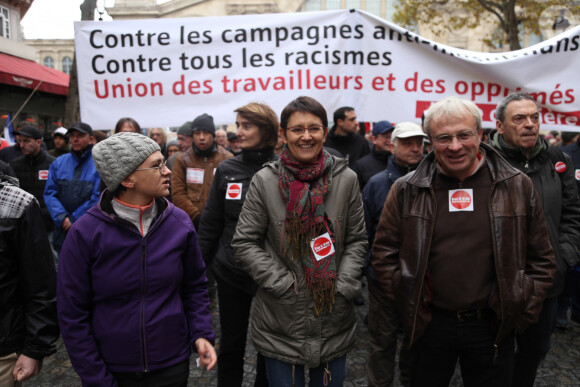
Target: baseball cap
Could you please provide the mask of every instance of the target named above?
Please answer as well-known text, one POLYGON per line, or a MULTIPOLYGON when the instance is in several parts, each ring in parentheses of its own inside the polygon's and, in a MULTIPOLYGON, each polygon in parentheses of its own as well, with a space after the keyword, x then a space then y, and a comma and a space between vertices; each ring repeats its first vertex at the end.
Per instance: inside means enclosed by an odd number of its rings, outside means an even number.
POLYGON ((396 125, 393 133, 391 138, 406 138, 410 137, 419 136, 427 137, 420 126, 412 122, 401 122, 396 125))
POLYGON ((66 138, 67 132, 68 132, 66 128, 62 127, 59 127, 59 128, 55 130, 53 136, 60 136, 66 138))
POLYGON ((19 135, 32 138, 38 140, 38 139, 42 139, 42 135, 41 131, 37 128, 29 125, 27 126, 22 127, 18 133, 19 135))
POLYGON ((373 125, 372 134, 373 136, 377 136, 377 135, 386 133, 389 131, 394 129, 394 127, 389 121, 383 120, 384 121, 380 121, 373 125))
POLYGON ((86 133, 90 135, 91 136, 93 135, 93 131, 90 125, 87 124, 83 122, 79 122, 74 124, 69 128, 69 131, 71 131, 75 130, 81 133, 86 133))

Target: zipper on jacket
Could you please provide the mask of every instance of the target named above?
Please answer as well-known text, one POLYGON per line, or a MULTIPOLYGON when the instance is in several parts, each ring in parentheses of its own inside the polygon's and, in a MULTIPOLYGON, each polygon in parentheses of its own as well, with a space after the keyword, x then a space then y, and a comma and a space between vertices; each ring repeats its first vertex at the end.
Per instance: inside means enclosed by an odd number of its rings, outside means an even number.
MULTIPOLYGON (((500 322, 493 345, 494 355, 492 361, 494 365, 498 357, 498 341, 500 333, 504 323, 502 294, 498 272, 497 267, 497 260, 498 252, 494 252, 494 264, 496 279, 498 287, 498 295, 500 306, 500 311, 502 315, 500 317, 500 322)), ((488 196, 488 214, 490 218, 490 223, 494 229, 494 225, 493 218, 491 208, 490 206, 492 201, 492 193, 495 189, 497 183, 492 183, 488 196)), ((492 238, 494 249, 495 251, 497 248, 497 244, 495 234, 496 233, 492 232, 492 238)))
POLYGON ((411 332, 411 336, 409 342, 409 350, 414 342, 414 338, 416 327, 418 314, 418 310, 421 304, 421 300, 423 296, 423 289, 425 281, 425 277, 427 269, 429 262, 429 256, 430 248, 432 241, 432 236, 434 231, 434 227, 436 222, 437 206, 437 202, 436 197, 434 191, 432 187, 430 187, 430 193, 434 202, 434 214, 431 230, 429 244, 428 243, 429 248, 427 252, 427 257, 421 280, 421 285, 419 290, 419 294, 416 305, 413 322, 413 326, 411 332))
POLYGON ((145 306, 146 284, 146 246, 147 244, 145 239, 143 238, 141 242, 141 268, 142 272, 141 283, 141 306, 140 317, 141 329, 142 351, 142 358, 144 371, 145 373, 149 372, 148 366, 147 353, 147 347, 145 329, 145 306))

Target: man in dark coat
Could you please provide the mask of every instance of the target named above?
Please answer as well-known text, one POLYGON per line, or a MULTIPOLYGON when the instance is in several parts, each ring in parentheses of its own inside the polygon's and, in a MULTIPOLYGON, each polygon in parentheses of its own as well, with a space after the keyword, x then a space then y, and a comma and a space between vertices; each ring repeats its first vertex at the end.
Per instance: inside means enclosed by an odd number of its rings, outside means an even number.
POLYGON ((357 130, 359 126, 354 108, 350 107, 341 107, 334 112, 334 124, 328 133, 324 146, 326 148, 331 148, 341 153, 343 157, 348 158, 349 166, 352 166, 357 160, 370 153, 370 148, 368 143, 363 136, 358 135, 357 130))
POLYGON ((55 343, 59 336, 56 308, 56 273, 50 245, 45 229, 42 225, 40 209, 34 196, 17 187, 17 179, 0 174, 0 247, 0 285, 0 386, 15 386, 40 372, 44 358, 57 352, 55 343))
POLYGON ((357 174, 360 186, 362 190, 371 177, 387 168, 389 158, 391 155, 391 137, 394 126, 388 121, 379 121, 373 126, 371 140, 373 144, 371 152, 354 163, 352 168, 357 174))
POLYGON ((540 113, 535 100, 528 94, 520 92, 511 94, 499 103, 496 109, 496 124, 497 132, 490 135, 490 144, 514 167, 529 176, 533 182, 543 208, 550 240, 555 253, 557 270, 555 274, 553 283, 542 306, 539 321, 523 332, 517 333, 518 350, 515 360, 515 369, 512 386, 533 386, 537 369, 550 348, 550 338, 555 324, 557 305, 557 297, 563 289, 565 273, 579 261, 578 247, 580 243, 580 201, 574 175, 574 167, 569 157, 543 139, 539 137, 540 113))
POLYGON ((33 126, 25 126, 20 130, 19 135, 18 142, 23 155, 12 161, 11 166, 15 172, 18 179, 20 188, 33 195, 38 200, 45 225, 48 232, 52 231, 54 227, 54 223, 51 218, 46 206, 43 195, 48 175, 49 168, 55 158, 42 149, 42 134, 40 130, 33 126))

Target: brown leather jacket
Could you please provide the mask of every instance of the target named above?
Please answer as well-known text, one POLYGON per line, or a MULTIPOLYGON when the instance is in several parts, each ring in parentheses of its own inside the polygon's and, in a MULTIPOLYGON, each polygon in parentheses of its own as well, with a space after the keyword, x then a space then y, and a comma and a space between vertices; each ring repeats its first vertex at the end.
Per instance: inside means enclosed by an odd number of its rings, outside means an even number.
MULTIPOLYGON (((544 216, 537 194, 530 179, 511 166, 493 150, 485 144, 480 145, 486 152, 485 161, 490 171, 492 182, 489 193, 489 209, 496 276, 496 284, 489 299, 489 306, 496 314, 499 325, 495 343, 496 345, 515 328, 521 331, 537 320, 545 296, 552 283, 555 267, 555 258, 549 239, 544 216)), ((436 203, 432 183, 436 170, 434 153, 430 153, 414 173, 410 173, 396 181, 389 194, 379 223, 372 253, 373 266, 378 280, 392 303, 396 304, 410 339, 411 344, 422 336, 431 319, 430 303, 432 294, 427 281, 430 243, 435 225, 436 203)))
POLYGON ((234 157, 231 153, 227 151, 221 146, 216 144, 218 149, 209 157, 202 157, 196 154, 192 147, 177 157, 172 170, 173 174, 171 179, 172 191, 172 202, 187 213, 195 224, 197 224, 195 219, 200 215, 205 206, 214 177, 215 170, 222 161, 234 157), (189 181, 188 180, 188 169, 190 169, 189 181))

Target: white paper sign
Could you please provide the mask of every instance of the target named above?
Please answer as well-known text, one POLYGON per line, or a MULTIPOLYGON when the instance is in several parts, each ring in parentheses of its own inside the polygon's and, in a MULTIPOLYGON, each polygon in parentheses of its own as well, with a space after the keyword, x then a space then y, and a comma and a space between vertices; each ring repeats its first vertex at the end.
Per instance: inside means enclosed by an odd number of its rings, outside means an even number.
POLYGON ((187 183, 202 184, 203 184, 204 178, 204 171, 203 169, 195 168, 187 168, 186 175, 186 179, 187 183))

